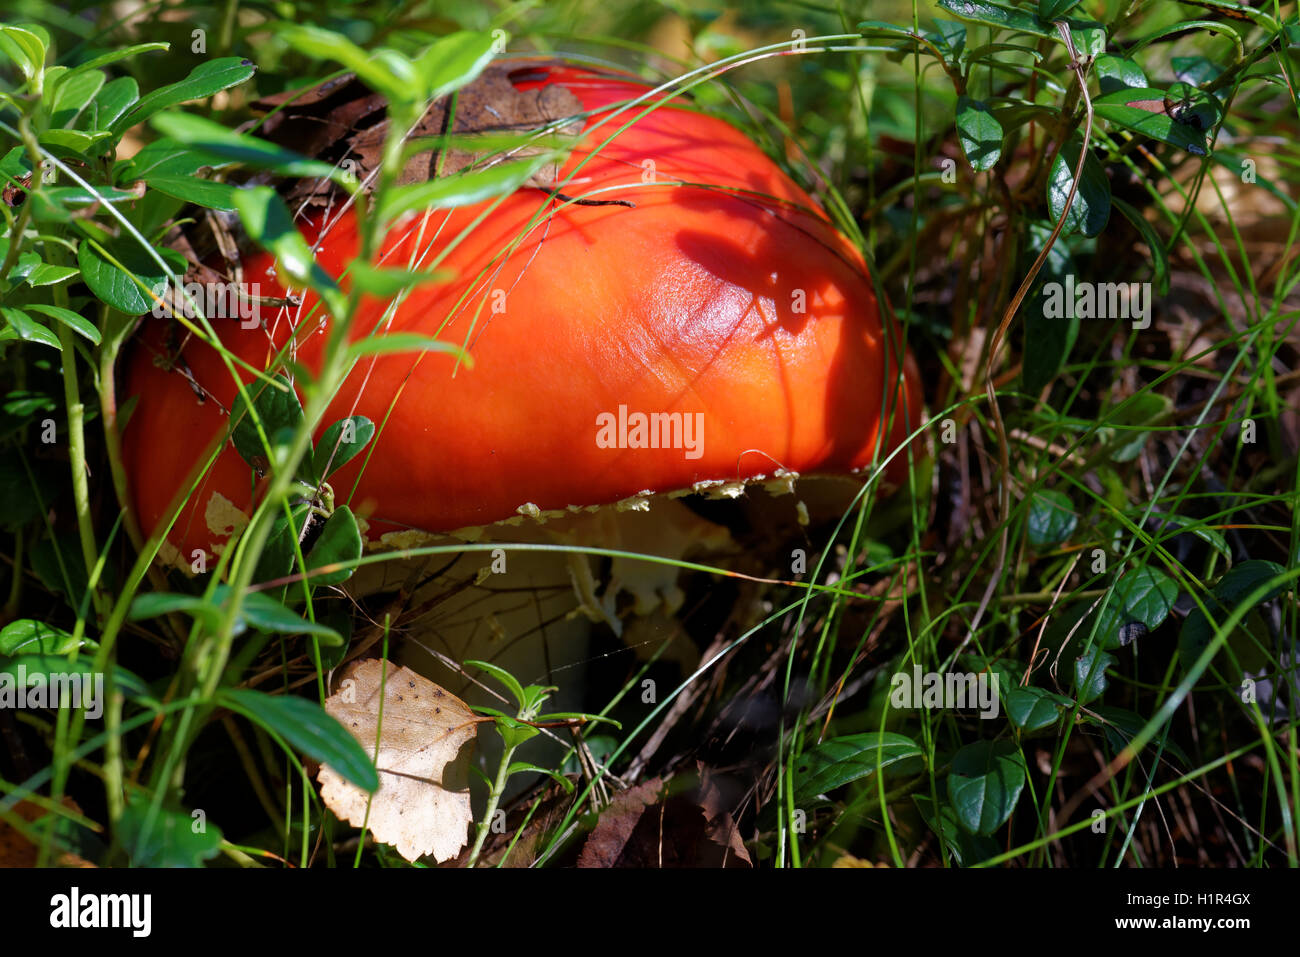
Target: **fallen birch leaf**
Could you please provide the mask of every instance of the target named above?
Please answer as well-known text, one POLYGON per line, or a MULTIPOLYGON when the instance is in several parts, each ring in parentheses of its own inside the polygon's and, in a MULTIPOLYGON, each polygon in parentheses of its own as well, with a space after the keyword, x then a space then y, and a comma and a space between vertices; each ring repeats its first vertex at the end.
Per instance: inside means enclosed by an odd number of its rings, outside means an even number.
POLYGON ((345 668, 337 691, 325 701, 325 710, 343 724, 375 759, 381 785, 372 797, 322 764, 318 775, 322 800, 339 818, 358 827, 366 826, 378 842, 392 845, 408 862, 430 853, 440 862, 454 857, 467 842, 467 832, 472 819, 466 769, 479 719, 461 700, 415 672, 378 659, 364 659, 345 668), (380 710, 382 666, 388 675, 383 685, 382 726, 380 710))

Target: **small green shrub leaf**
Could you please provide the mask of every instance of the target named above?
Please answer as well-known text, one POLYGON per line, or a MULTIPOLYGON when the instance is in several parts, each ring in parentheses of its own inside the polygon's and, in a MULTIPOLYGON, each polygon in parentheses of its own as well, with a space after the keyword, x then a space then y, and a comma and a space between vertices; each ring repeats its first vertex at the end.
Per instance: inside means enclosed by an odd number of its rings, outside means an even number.
MULTIPOLYGON (((1213 587, 1205 600, 1206 607, 1221 625, 1233 612, 1257 587, 1284 573, 1283 566, 1271 561, 1252 559, 1240 563, 1225 573, 1213 587)), ((1193 664, 1215 636, 1216 629, 1199 606, 1191 610, 1183 624, 1179 642, 1180 656, 1185 668, 1193 664)), ((1284 584, 1267 589, 1255 604, 1271 600, 1287 590, 1288 586, 1284 584)))
POLYGON ((971 834, 989 835, 1003 825, 1013 812, 1026 779, 1026 771, 1020 751, 1009 741, 991 741, 983 740, 964 746, 954 755, 948 781, 948 796, 961 827, 971 834))
POLYGON ((920 758, 924 752, 911 738, 892 732, 872 732, 835 738, 825 741, 800 755, 795 766, 795 804, 807 804, 819 795, 864 777, 884 768, 910 758, 920 758))
POLYGON ((989 110, 987 103, 962 96, 958 101, 956 118, 960 144, 975 171, 984 171, 994 166, 1000 157, 1003 137, 1002 126, 989 110))
MULTIPOLYGON (((1111 197, 1109 182, 1100 163, 1090 150, 1085 159, 1079 186, 1065 222, 1064 233, 1080 232, 1083 236, 1096 236, 1104 229, 1110 215, 1111 197)), ((1081 138, 1076 135, 1066 142, 1055 158, 1047 186, 1047 198, 1052 221, 1057 222, 1065 212, 1081 148, 1081 138)))
POLYGON ((365 448, 375 434, 375 424, 365 416, 353 415, 335 422, 326 429, 315 449, 312 466, 315 480, 322 481, 340 468, 365 448))
POLYGON ((115 135, 119 135, 129 128, 170 107, 183 103, 209 97, 220 91, 244 83, 257 69, 251 61, 238 57, 224 57, 207 61, 194 68, 186 79, 160 88, 144 96, 127 112, 112 124, 110 130, 115 135))
POLYGON ((86 637, 76 638, 67 632, 52 625, 29 619, 20 619, 10 623, 0 630, 0 656, 12 656, 20 654, 55 655, 65 655, 76 649, 94 649, 98 647, 96 642, 86 637))
POLYGON ((1078 517, 1068 496, 1057 490, 1039 490, 1031 497, 1027 526, 1027 533, 1030 544, 1036 546, 1051 545, 1066 541, 1077 527, 1078 517))
POLYGON ((1008 717, 1014 725, 1026 732, 1036 731, 1053 725, 1073 706, 1074 702, 1063 696, 1035 686, 1013 688, 1006 696, 1006 706, 1008 717))
POLYGON ((1094 643, 1092 647, 1084 651, 1074 662, 1074 686, 1080 703, 1087 704, 1096 699, 1104 692, 1108 685, 1106 670, 1115 664, 1116 659, 1094 643))
POLYGON ((337 585, 349 579, 355 571, 355 563, 362 555, 362 542, 356 518, 348 506, 340 506, 329 517, 306 559, 312 585, 337 585), (334 571, 320 572, 316 570, 335 564, 347 566, 334 571))
MULTIPOLYGON (((246 384, 245 389, 268 440, 273 443, 277 435, 286 431, 291 434, 299 427, 303 420, 303 409, 293 386, 284 374, 276 373, 272 385, 260 380, 246 384)), ((237 394, 231 410, 232 442, 242 459, 261 473, 268 471, 275 445, 269 450, 259 434, 257 422, 250 413, 243 394, 237 394)))
POLYGON ((219 853, 223 837, 220 827, 205 820, 202 827, 195 827, 195 815, 162 808, 153 816, 149 796, 135 793, 129 800, 118 822, 119 835, 134 867, 163 868, 196 868, 219 853))
POLYGON ((356 739, 334 718, 315 702, 289 695, 270 695, 250 689, 223 689, 218 695, 218 701, 282 737, 288 744, 320 763, 327 764, 348 781, 369 792, 374 792, 379 787, 379 777, 374 764, 356 739))
POLYGON ((168 281, 168 271, 158 265, 150 255, 130 236, 100 244, 90 239, 83 239, 78 248, 78 262, 84 280, 96 297, 108 305, 130 316, 142 315, 151 311, 155 302, 149 291, 159 288, 168 281))

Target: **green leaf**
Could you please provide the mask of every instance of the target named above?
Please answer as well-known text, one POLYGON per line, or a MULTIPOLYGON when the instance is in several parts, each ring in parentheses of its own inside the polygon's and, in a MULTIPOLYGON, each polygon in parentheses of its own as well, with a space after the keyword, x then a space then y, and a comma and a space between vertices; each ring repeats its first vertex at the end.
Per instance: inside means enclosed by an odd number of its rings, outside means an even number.
POLYGON ((29 619, 20 619, 7 624, 0 632, 0 656, 13 656, 21 654, 52 655, 64 656, 76 649, 97 649, 98 643, 86 637, 76 638, 67 632, 52 625, 29 619))
POLYGON ((306 634, 317 638, 324 645, 342 644, 342 635, 325 624, 309 622, 268 595, 260 592, 250 592, 245 594, 241 610, 242 616, 249 626, 268 633, 287 634, 306 634))
POLYGON ((10 282, 15 283, 25 281, 42 263, 41 255, 32 250, 27 250, 18 256, 8 278, 10 282))
POLYGON ((101 301, 129 316, 143 315, 153 309, 155 301, 146 291, 161 288, 169 278, 168 271, 159 266, 148 253, 131 236, 105 242, 102 253, 97 242, 83 238, 78 249, 78 261, 85 283, 101 301))
POLYGON ((1120 92, 1132 88, 1139 89, 1147 87, 1148 81, 1140 66, 1132 60, 1118 55, 1104 54, 1095 59, 1094 67, 1102 94, 1120 92))
POLYGON ((22 27, 0 25, 0 52, 13 61, 26 80, 30 80, 43 68, 46 52, 46 45, 36 33, 29 29, 22 27))
POLYGON ((469 368, 473 368, 473 357, 456 344, 442 341, 432 337, 414 333, 392 333, 385 335, 368 337, 349 344, 348 349, 350 356, 361 357, 372 354, 392 354, 406 352, 438 352, 449 353, 456 356, 457 360, 469 368))
POLYGON ((320 648, 321 667, 327 671, 336 668, 344 662, 350 648, 352 635, 352 618, 346 609, 336 609, 322 614, 318 614, 318 622, 331 628, 340 634, 342 640, 340 644, 320 648))
POLYGON ((1049 23, 1059 18, 1079 4, 1082 0, 1038 0, 1037 10, 1038 16, 1042 21, 1049 23))
POLYGON ((75 187, 47 187, 32 195, 33 199, 43 199, 62 206, 86 205, 96 203, 121 203, 132 202, 139 199, 133 192, 104 186, 97 186, 87 189, 75 185, 75 187))
POLYGON ((1011 742, 982 740, 963 747, 954 755, 948 781, 948 796, 961 827, 971 834, 989 835, 1005 823, 1015 808, 1026 779, 1026 771, 1022 755, 1011 742))
POLYGON ((339 62, 369 87, 395 101, 408 102, 421 96, 423 86, 418 80, 415 67, 404 57, 392 50, 384 50, 368 53, 341 34, 313 26, 292 24, 279 28, 279 35, 294 48, 312 58, 339 62))
MULTIPOLYGON (((244 599, 232 633, 239 635, 249 626, 268 633, 293 634, 305 634, 317 637, 324 645, 334 645, 342 642, 342 637, 337 630, 319 622, 313 623, 302 618, 268 595, 258 592, 247 592, 244 599)), ((214 631, 220 626, 226 604, 230 598, 230 587, 224 584, 216 587, 211 601, 205 601, 202 596, 167 593, 152 593, 136 596, 128 615, 130 620, 143 620, 166 614, 183 613, 200 620, 207 630, 214 631)))
POLYGON ((1082 57, 1095 57, 1104 53, 1106 45, 1106 28, 1102 23, 1090 20, 1077 20, 1069 19, 1068 24, 1070 33, 1077 53, 1082 57))
POLYGON ((1074 685, 1080 704, 1087 704, 1100 696, 1108 686, 1106 671, 1116 663, 1116 659, 1095 644, 1075 659, 1074 666, 1074 685))
POLYGON ((362 541, 355 516, 347 506, 340 506, 330 516, 306 559, 311 585, 337 585, 350 578, 355 570, 355 563, 362 555, 362 541), (335 571, 319 572, 315 570, 334 564, 341 564, 347 566, 335 571))
POLYGON ((1081 654, 1091 638, 1095 648, 1111 651, 1133 641, 1129 626, 1140 625, 1139 631, 1153 631, 1165 621, 1171 611, 1178 593, 1177 582, 1154 566, 1143 566, 1127 573, 1116 583, 1107 600, 1094 610, 1091 600, 1078 601, 1055 615, 1044 637, 1044 644, 1054 647, 1062 647, 1071 631, 1070 654, 1081 654), (1095 621, 1087 620, 1093 611, 1098 615, 1095 621))
POLYGON ((502 668, 487 662, 476 660, 465 660, 464 665, 477 667, 496 677, 501 683, 505 685, 515 699, 516 703, 522 708, 525 703, 525 692, 519 681, 509 672, 502 668))
POLYGON ((1076 528, 1078 519, 1068 496, 1061 492, 1053 490, 1039 490, 1033 494, 1030 504, 1027 533, 1030 544, 1037 546, 1056 544, 1067 540, 1076 528))
MULTIPOLYGON (((1272 561, 1253 559, 1239 563, 1222 576, 1206 597, 1205 606, 1220 626, 1256 588, 1285 572, 1282 566, 1272 561)), ((1190 667, 1213 639, 1217 630, 1201 607, 1194 607, 1185 620, 1180 634, 1179 651, 1184 667, 1190 667)), ((1272 600, 1291 587, 1284 583, 1268 589, 1252 605, 1272 600)))
POLYGON ((1029 11, 1006 6, 986 0, 939 0, 939 6, 963 20, 972 21, 1019 32, 1025 32, 1040 36, 1055 38, 1059 36, 1051 25, 1029 11))
POLYGON ((181 177, 151 176, 147 181, 150 188, 156 189, 167 195, 208 208, 224 210, 235 210, 234 199, 236 188, 228 184, 194 177, 181 177))
POLYGON ((924 752, 911 738, 892 732, 871 732, 829 739, 800 755, 795 768, 794 798, 796 805, 808 804, 818 796, 906 759, 923 757, 924 752))
POLYGON ((19 309, 12 307, 0 307, 0 312, 7 324, 6 328, 0 331, 0 342, 9 339, 17 339, 47 345, 61 351, 61 346, 56 335, 43 325, 19 309))
POLYGON ((573 783, 558 772, 526 762, 518 761, 510 764, 507 770, 507 775, 512 776, 519 773, 535 773, 551 777, 568 793, 572 793, 574 789, 573 783))
POLYGON ((540 734, 540 730, 506 715, 496 715, 494 725, 502 740, 504 749, 508 752, 512 751, 533 738, 540 734))
POLYGON ((160 808, 146 832, 146 824, 150 819, 151 802, 147 792, 132 794, 118 822, 118 834, 123 846, 130 855, 132 866, 152 868, 195 868, 219 853, 223 837, 220 829, 203 818, 180 812, 160 808))
POLYGON ((170 49, 170 43, 157 41, 137 44, 117 48, 79 64, 71 69, 65 77, 69 78, 84 72, 96 70, 121 60, 134 57, 147 52, 166 51, 170 49))
POLYGON ((422 99, 441 97, 472 82, 492 60, 496 40, 489 34, 462 31, 442 37, 413 61, 414 71, 423 83, 422 99))
MULTIPOLYGON (((85 670, 85 659, 71 665, 67 656, 46 654, 34 651, 9 656, 0 656, 0 676, 6 676, 11 679, 7 684, 14 688, 21 687, 32 688, 43 687, 46 691, 45 706, 57 706, 65 701, 93 711, 102 701, 102 695, 97 694, 93 674, 85 670), (72 674, 91 675, 90 682, 65 683, 64 677, 72 674), (75 698, 70 701, 62 697, 64 690, 75 698), (57 699, 51 700, 53 695, 60 695, 57 699)), ((40 701, 34 702, 29 699, 29 703, 37 707, 43 706, 40 701)))
POLYGON ((472 204, 515 191, 542 167, 557 160, 560 154, 545 152, 524 160, 501 162, 486 168, 463 172, 389 190, 381 201, 379 214, 386 223, 408 212, 451 208, 472 204))
POLYGON ((98 345, 101 339, 99 330, 89 320, 77 313, 62 307, 38 303, 27 304, 27 309, 40 313, 63 323, 68 326, 75 332, 94 343, 98 345))
POLYGON ((109 81, 101 90, 92 104, 88 114, 91 118, 94 130, 106 130, 132 106, 139 100, 138 84, 133 77, 127 76, 109 81))
POLYGON ((252 76, 256 68, 252 61, 238 57, 222 57, 202 63, 193 69, 185 80, 158 89, 141 98, 128 112, 113 123, 110 129, 115 136, 161 111, 182 103, 209 97, 220 91, 242 83, 252 76))
POLYGON ((1175 56, 1171 58, 1170 63, 1174 70, 1177 80, 1194 87, 1199 87, 1210 83, 1217 79, 1222 74, 1223 69, 1207 57, 1200 55, 1194 56, 1175 56))
POLYGON ((269 450, 259 434, 257 422, 249 411, 243 394, 237 394, 231 409, 232 441, 242 459, 261 473, 267 472, 274 459, 276 436, 287 430, 291 435, 303 422, 303 410, 295 390, 287 377, 282 372, 273 376, 273 384, 258 380, 244 385, 267 439, 272 443, 269 450))
MULTIPOLYGON (((1104 229, 1110 214, 1110 186, 1100 163, 1090 150, 1084 162, 1081 180, 1063 230, 1065 235, 1077 231, 1086 236, 1095 236, 1104 229)), ((1047 187, 1047 198, 1052 221, 1057 222, 1065 211, 1080 153, 1081 137, 1076 135, 1069 140, 1058 153, 1053 163, 1047 187)))
POLYGON ((951 65, 959 62, 965 50, 968 36, 968 28, 966 24, 959 21, 948 20, 943 18, 934 18, 935 30, 927 34, 951 65))
POLYGON ((148 144, 130 159, 118 165, 115 171, 115 180, 121 184, 140 179, 148 181, 153 177, 176 178, 194 177, 201 169, 230 165, 231 161, 210 153, 168 136, 164 136, 148 144))
POLYGON ((1104 444, 1116 446, 1110 458, 1118 462, 1131 461, 1139 455, 1147 442, 1151 429, 1157 426, 1169 416, 1173 408, 1171 400, 1157 392, 1145 391, 1136 393, 1103 418, 1108 424, 1098 430, 1104 444))
POLYGON ((39 134, 38 138, 39 144, 51 147, 59 147, 76 154, 85 154, 99 151, 91 149, 96 143, 102 141, 106 143, 111 139, 107 132, 99 131, 88 133, 76 130, 58 129, 50 129, 39 134))
POLYGON ((383 298, 390 298, 403 291, 421 284, 445 281, 453 276, 452 272, 446 270, 428 271, 419 271, 391 268, 376 267, 358 260, 349 265, 348 274, 355 288, 367 294, 383 298))
POLYGON ((64 127, 72 123, 99 92, 105 82, 104 73, 97 71, 65 75, 58 84, 53 97, 50 122, 54 127, 64 127))
POLYGON ((958 134, 963 150, 975 171, 984 171, 995 165, 1000 157, 1003 137, 1003 130, 1000 123, 990 112, 986 102, 973 100, 965 95, 958 99, 956 119, 958 134))
POLYGON ((958 866, 970 866, 997 856, 1001 850, 996 841, 987 836, 968 834, 959 824, 955 813, 948 803, 940 803, 936 812, 935 803, 927 796, 913 794, 913 801, 925 822, 937 835, 941 836, 958 866))
MULTIPOLYGON (((228 595, 228 586, 219 586, 212 602, 205 601, 203 596, 172 593, 154 592, 137 595, 132 602, 128 615, 128 620, 137 621, 167 615, 182 613, 201 621, 207 631, 214 632, 219 628, 221 620, 221 605, 223 597, 228 595)), ((236 629, 236 634, 242 631, 242 627, 236 629)))
POLYGON ((340 468, 365 448, 375 433, 375 424, 365 416, 353 415, 335 422, 326 429, 315 449, 312 465, 315 480, 322 481, 340 468))
POLYGON ((1027 733, 1054 725, 1075 704, 1070 699, 1040 687, 1028 686, 1013 688, 1006 696, 1006 708, 1008 716, 1012 723, 1027 733))
POLYGON ((1129 88, 1105 94, 1093 100, 1094 109, 1096 116, 1150 139, 1166 143, 1193 154, 1204 156, 1207 152, 1204 134, 1193 126, 1173 119, 1163 108, 1167 93, 1154 89, 1129 88), (1160 112, 1127 105, 1132 102, 1141 102, 1160 112))
POLYGON ((1097 636, 1103 648, 1112 649, 1122 644, 1122 627, 1135 622, 1142 624, 1147 631, 1154 631, 1168 616, 1177 598, 1178 587, 1176 582, 1157 568, 1147 565, 1128 572, 1117 582, 1102 611, 1097 636))
POLYGON ((266 185, 254 188, 236 191, 233 197, 234 204, 250 236, 262 246, 272 252, 288 276, 297 282, 306 284, 320 294, 330 311, 339 317, 347 310, 335 281, 316 261, 309 245, 294 224, 291 214, 275 190, 266 185))
MULTIPOLYGON (((268 169, 287 177, 328 178, 341 183, 347 181, 344 172, 333 165, 312 159, 255 137, 230 130, 218 123, 191 114, 168 113, 153 117, 151 125, 165 135, 171 143, 183 144, 195 152, 202 165, 222 165, 226 162, 235 162, 257 169, 268 169)), ((168 175, 185 175, 168 168, 164 172, 168 175)))
POLYGON ((33 269, 26 279, 28 286, 37 287, 58 284, 78 274, 78 269, 74 267, 58 266, 47 264, 42 264, 33 269))
POLYGON ((254 581, 259 582, 273 581, 288 576, 297 569, 297 545, 303 536, 305 527, 312 517, 312 506, 308 503, 299 503, 291 507, 292 522, 279 508, 254 573, 254 581))

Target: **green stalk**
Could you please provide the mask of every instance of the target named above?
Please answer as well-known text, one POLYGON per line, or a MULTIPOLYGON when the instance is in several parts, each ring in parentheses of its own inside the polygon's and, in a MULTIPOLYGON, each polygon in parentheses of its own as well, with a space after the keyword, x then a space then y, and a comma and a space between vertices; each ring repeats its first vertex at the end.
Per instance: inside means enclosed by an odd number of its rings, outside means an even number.
MULTIPOLYGON (((97 560, 97 550, 89 500, 84 423, 85 419, 85 406, 81 400, 76 368, 76 354, 72 330, 65 323, 57 323, 57 332, 63 353, 62 372, 65 402, 67 408, 69 455, 73 492, 82 555, 88 577, 92 573, 97 560)), ((91 597, 97 613, 103 615, 102 601, 97 591, 92 591, 91 597)))
POLYGON ((475 842, 467 862, 467 868, 474 868, 477 862, 508 780, 510 763, 517 746, 504 749, 495 780, 492 786, 485 812, 476 829, 475 842))

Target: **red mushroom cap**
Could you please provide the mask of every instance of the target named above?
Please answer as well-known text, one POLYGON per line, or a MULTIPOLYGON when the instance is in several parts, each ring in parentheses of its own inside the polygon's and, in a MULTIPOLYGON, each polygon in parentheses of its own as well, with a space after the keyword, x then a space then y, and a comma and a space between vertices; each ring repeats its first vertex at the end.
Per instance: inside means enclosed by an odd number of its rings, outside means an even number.
MULTIPOLYGON (((610 108, 647 91, 639 82, 574 68, 552 66, 521 71, 520 87, 561 82, 593 113, 559 177, 581 168, 564 193, 632 201, 636 207, 559 205, 543 190, 526 187, 503 199, 458 242, 457 238, 490 204, 420 214, 393 228, 384 249, 383 265, 437 262, 456 278, 414 288, 385 324, 383 301, 366 301, 353 334, 416 332, 470 347, 473 370, 443 352, 363 357, 337 395, 321 427, 347 414, 365 414, 380 428, 371 446, 330 479, 337 498, 368 518, 370 533, 409 528, 435 532, 485 525, 525 513, 609 504, 646 491, 663 493, 784 474, 843 474, 863 469, 897 446, 920 419, 921 394, 909 359, 902 389, 863 259, 807 195, 738 129, 672 101, 621 129, 643 106, 597 126, 610 108), (667 448, 635 447, 635 413, 677 415, 699 429, 667 448), (886 404, 893 410, 887 436, 880 437, 886 404)), ((207 444, 225 431, 236 389, 214 351, 195 341, 183 348, 184 367, 211 397, 201 403, 187 376, 156 360, 167 353, 165 321, 147 321, 124 380, 127 394, 140 396, 124 438, 124 456, 141 525, 147 532, 163 518, 207 444)), ((249 469, 228 443, 168 536, 183 553, 220 546, 240 521, 226 501, 247 514, 253 499, 249 469)), ((236 318, 213 321, 228 350, 262 368, 292 335, 294 359, 309 369, 320 367, 322 311, 309 293, 299 307, 263 308, 261 328, 243 329, 236 318)), ((325 227, 310 219, 302 227, 325 270, 340 278, 359 248, 354 219, 346 213, 325 227)), ((260 252, 243 260, 245 282, 259 282, 262 296, 279 295, 269 255, 260 252)), ((906 473, 901 455, 886 473, 895 480, 906 473)))

